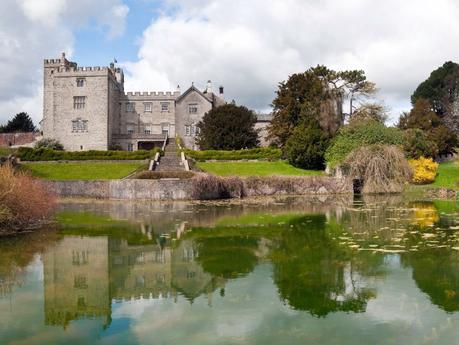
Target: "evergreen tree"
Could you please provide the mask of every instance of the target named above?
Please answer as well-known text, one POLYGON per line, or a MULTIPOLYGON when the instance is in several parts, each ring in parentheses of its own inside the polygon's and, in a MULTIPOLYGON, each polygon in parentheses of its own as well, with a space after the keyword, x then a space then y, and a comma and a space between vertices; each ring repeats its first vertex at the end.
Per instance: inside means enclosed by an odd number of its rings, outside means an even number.
POLYGON ((439 116, 442 123, 457 134, 459 133, 459 90, 458 86, 459 80, 459 64, 449 61, 442 66, 431 73, 428 79, 421 83, 414 92, 411 97, 411 101, 414 106, 419 99, 427 99, 431 105, 433 111, 439 116))
POLYGON ((28 114, 24 112, 23 112, 16 114, 14 118, 13 119, 8 121, 6 125, 1 127, 0 131, 5 133, 24 132, 31 132, 35 131, 35 127, 32 120, 28 114))
POLYGON ((410 129, 418 129, 423 131, 429 141, 435 143, 439 154, 444 154, 453 152, 458 143, 456 134, 449 128, 443 124, 439 115, 435 113, 431 104, 428 99, 420 98, 416 102, 410 112, 402 114, 399 120, 398 127, 405 130, 410 129))
POLYGON ((258 134, 254 127, 257 120, 256 115, 250 110, 243 106, 237 106, 234 104, 227 104, 211 110, 205 114, 202 120, 198 125, 199 133, 196 141, 200 148, 204 150, 236 150, 256 147, 259 143, 258 134))

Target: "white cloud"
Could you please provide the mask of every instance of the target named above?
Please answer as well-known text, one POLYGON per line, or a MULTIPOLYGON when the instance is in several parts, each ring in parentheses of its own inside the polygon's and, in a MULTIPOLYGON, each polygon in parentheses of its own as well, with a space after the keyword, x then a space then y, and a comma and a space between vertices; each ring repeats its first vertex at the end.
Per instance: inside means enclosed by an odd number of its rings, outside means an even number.
POLYGON ((303 71, 314 65, 323 64, 336 69, 364 69, 369 79, 375 82, 380 89, 380 96, 393 110, 393 117, 398 117, 398 110, 409 108, 409 97, 413 90, 435 68, 449 60, 459 60, 459 48, 455 43, 459 38, 459 4, 453 0, 439 0, 434 2, 427 0, 388 1, 354 0, 344 1, 334 0, 319 1, 311 0, 169 0, 163 2, 163 14, 144 31, 138 62, 128 62, 125 66, 129 75, 126 86, 129 90, 173 88, 178 84, 185 88, 193 81, 202 86, 208 78, 225 85, 228 98, 260 110, 268 109, 278 82, 286 79, 289 74, 303 71))
POLYGON ((44 58, 57 58, 63 50, 72 55, 74 41, 73 29, 82 27, 93 21, 107 33, 108 38, 114 37, 123 33, 128 7, 120 0, 78 0, 78 7, 73 0, 2 0, 2 12, 0 16, 0 72, 2 77, 0 83, 0 123, 4 122, 17 112, 24 111, 29 112, 37 124, 42 116, 42 64, 44 58))

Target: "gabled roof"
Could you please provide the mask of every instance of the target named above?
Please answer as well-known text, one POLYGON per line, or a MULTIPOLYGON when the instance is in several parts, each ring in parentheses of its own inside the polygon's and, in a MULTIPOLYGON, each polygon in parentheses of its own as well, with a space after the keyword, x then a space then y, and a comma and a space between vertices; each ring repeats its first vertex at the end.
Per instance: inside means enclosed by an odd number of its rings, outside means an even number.
POLYGON ((197 92, 200 95, 210 103, 212 103, 212 100, 207 97, 206 94, 205 94, 198 89, 193 85, 189 88, 181 95, 176 99, 176 102, 179 102, 190 93, 193 91, 197 92))

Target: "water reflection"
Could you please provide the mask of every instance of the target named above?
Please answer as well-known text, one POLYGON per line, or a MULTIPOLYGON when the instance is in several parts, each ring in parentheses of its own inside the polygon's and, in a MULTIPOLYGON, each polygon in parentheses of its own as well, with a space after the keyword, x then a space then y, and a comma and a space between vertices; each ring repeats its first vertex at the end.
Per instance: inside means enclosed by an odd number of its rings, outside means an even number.
MULTIPOLYGON (((265 205, 238 202, 166 204, 162 205, 109 203, 70 203, 61 205, 58 229, 44 234, 34 234, 0 241, 0 275, 1 299, 14 298, 14 291, 32 286, 43 306, 42 315, 44 327, 69 331, 81 322, 97 323, 97 330, 86 341, 95 339, 93 335, 119 328, 119 313, 127 306, 156 306, 168 322, 156 320, 163 326, 155 330, 167 337, 180 329, 181 322, 196 318, 196 328, 236 314, 246 324, 252 324, 255 315, 285 324, 294 333, 276 333, 268 327, 264 332, 271 335, 263 343, 279 343, 303 332, 315 333, 340 316, 341 323, 352 327, 369 318, 385 319, 421 317, 420 304, 429 321, 440 310, 456 317, 459 307, 459 213, 455 204, 395 199, 333 200, 265 199, 265 205), (43 276, 39 280, 42 290, 31 284, 31 266, 40 269, 43 276), (324 324, 312 327, 312 320, 323 320, 324 324), (407 302, 407 296, 417 296, 415 301, 407 302), (297 325, 290 325, 294 319, 303 320, 297 325), (41 258, 42 266, 36 263, 41 258)), ((13 302, 10 312, 0 315, 0 321, 11 314, 10 324, 16 313, 13 302)), ((417 324, 422 330, 426 321, 417 320, 417 324)), ((0 338, 9 334, 0 327, 0 338)), ((125 343, 137 343, 135 336, 125 343)), ((324 339, 326 331, 315 339, 324 339)), ((173 337, 166 343, 178 343, 173 337)), ((202 338, 197 337, 195 343, 203 343, 202 338)), ((10 339, 22 338, 16 335, 10 339)))

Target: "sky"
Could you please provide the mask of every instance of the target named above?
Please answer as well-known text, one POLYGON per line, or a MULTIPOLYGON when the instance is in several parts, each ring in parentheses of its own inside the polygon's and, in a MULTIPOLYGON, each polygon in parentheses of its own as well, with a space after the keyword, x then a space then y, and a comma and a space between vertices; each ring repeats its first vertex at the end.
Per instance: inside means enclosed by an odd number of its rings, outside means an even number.
POLYGON ((43 58, 58 58, 62 51, 80 66, 106 66, 116 58, 118 65, 125 70, 125 91, 174 91, 179 84, 183 91, 193 83, 202 89, 210 79, 215 89, 221 85, 225 87, 225 97, 257 111, 268 112, 278 84, 290 75, 320 64, 336 70, 363 69, 370 81, 375 82, 378 88, 377 101, 383 102, 390 111, 390 122, 396 122, 401 112, 410 109, 410 96, 419 83, 426 79, 432 71, 447 61, 459 61, 459 3, 455 0, 389 0, 383 1, 369 0, 98 0, 3 0, 0 17, 0 125, 22 110, 28 112, 37 124, 42 118, 43 58))

